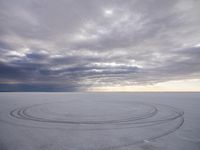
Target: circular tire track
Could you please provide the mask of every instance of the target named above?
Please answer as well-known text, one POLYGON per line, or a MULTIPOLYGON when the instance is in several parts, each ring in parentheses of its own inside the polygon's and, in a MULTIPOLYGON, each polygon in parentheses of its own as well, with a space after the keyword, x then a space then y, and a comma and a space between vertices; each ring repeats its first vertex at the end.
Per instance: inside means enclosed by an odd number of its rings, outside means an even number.
MULTIPOLYGON (((112 149, 119 149, 128 146, 130 146, 148 141, 154 140, 172 133, 181 127, 184 121, 183 116, 184 112, 176 108, 166 105, 144 103, 138 102, 134 102, 128 103, 129 107, 127 107, 128 111, 120 116, 119 114, 119 119, 113 114, 114 110, 111 114, 108 113, 107 119, 103 120, 101 116, 95 116, 95 113, 88 116, 80 113, 80 115, 74 120, 69 117, 63 115, 63 116, 59 118, 59 113, 62 114, 63 112, 60 113, 55 112, 55 116, 51 118, 51 115, 54 115, 54 110, 50 111, 52 106, 56 105, 59 106, 58 103, 62 105, 66 105, 66 108, 71 106, 65 102, 56 102, 54 103, 46 103, 27 106, 14 109, 9 112, 9 114, 13 119, 17 119, 19 121, 19 125, 32 126, 32 123, 36 123, 34 127, 49 128, 62 128, 71 130, 72 129, 76 132, 90 132, 96 136, 102 137, 101 133, 105 133, 105 135, 107 131, 112 131, 112 133, 117 135, 114 138, 126 138, 131 139, 126 142, 123 142, 118 144, 112 143, 108 146, 98 146, 95 142, 95 147, 81 148, 84 149, 99 149, 103 150, 112 149), (155 130, 158 129, 158 132, 153 132, 150 130, 155 130), (141 133, 142 136, 137 138, 137 135, 141 133), (130 135, 127 135, 127 132, 130 132, 130 135), (141 109, 144 110, 137 111, 141 109), (80 120, 77 119, 80 117, 80 120), (133 107, 133 109, 129 108, 133 107), (117 134, 118 132, 121 134, 117 134), (78 128, 75 127, 78 126, 78 128)), ((109 105, 110 102, 105 102, 102 106, 109 105)), ((106 111, 102 111, 102 114, 106 113, 107 109, 106 111)), ((101 104, 102 103, 98 103, 98 104, 101 108, 101 104)), ((77 105, 72 103, 71 105, 77 105)), ((122 105, 119 103, 119 107, 122 105)), ((110 109, 115 109, 114 107, 110 109)), ((116 108, 116 113, 118 110, 116 108)), ((115 101, 112 102, 115 103, 115 101)))
POLYGON ((101 120, 95 121, 91 120, 85 121, 75 121, 52 119, 43 118, 32 115, 27 112, 29 109, 44 105, 48 105, 46 104, 36 104, 38 105, 34 105, 20 108, 15 109, 10 112, 10 116, 14 117, 18 119, 29 120, 39 122, 53 123, 64 124, 92 124, 90 125, 99 124, 111 124, 128 123, 134 121, 148 118, 153 116, 157 113, 157 109, 155 106, 148 104, 141 104, 150 108, 150 111, 145 111, 144 113, 138 114, 133 114, 125 119, 124 118, 119 120, 106 120, 108 121, 101 120))

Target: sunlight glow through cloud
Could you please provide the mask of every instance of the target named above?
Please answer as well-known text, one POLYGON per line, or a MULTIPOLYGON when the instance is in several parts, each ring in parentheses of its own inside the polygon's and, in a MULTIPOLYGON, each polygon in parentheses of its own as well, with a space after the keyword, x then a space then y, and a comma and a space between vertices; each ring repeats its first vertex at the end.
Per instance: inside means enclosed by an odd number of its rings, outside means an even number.
POLYGON ((105 9, 104 11, 104 15, 107 17, 114 15, 112 14, 114 13, 112 9, 105 9))

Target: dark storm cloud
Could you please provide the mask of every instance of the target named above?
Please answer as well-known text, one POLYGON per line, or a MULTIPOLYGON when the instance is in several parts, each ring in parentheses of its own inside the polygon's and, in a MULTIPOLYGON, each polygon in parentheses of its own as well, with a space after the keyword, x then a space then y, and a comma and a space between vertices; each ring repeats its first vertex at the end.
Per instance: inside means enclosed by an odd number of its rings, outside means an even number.
MULTIPOLYGON (((28 91, 32 89, 31 86, 39 88, 37 89, 42 89, 47 86, 53 87, 55 85, 60 90, 62 86, 65 90, 75 89, 78 90, 84 86, 86 87, 92 83, 82 83, 85 79, 90 77, 94 78, 106 76, 115 76, 137 72, 138 68, 134 66, 111 66, 113 67, 105 66, 101 66, 91 65, 91 59, 93 63, 93 59, 95 58, 86 56, 81 58, 81 56, 77 57, 72 56, 68 56, 64 57, 65 56, 54 58, 56 57, 47 56, 47 54, 29 52, 25 55, 14 60, 5 63, 1 63, 0 68, 1 72, 0 76, 2 84, 8 81, 13 82, 19 82, 18 84, 20 92, 23 87, 27 87, 29 89, 24 89, 25 91, 28 90, 28 91), (71 86, 71 88, 64 88, 63 83, 71 86), (62 68, 59 67, 65 64, 62 68), (59 68, 54 68, 56 66, 59 68), (27 85, 23 83, 27 83, 27 85)), ((15 89, 16 85, 9 84, 4 87, 10 87, 11 89, 15 89)), ((52 91, 51 87, 49 91, 52 91)), ((98 60, 101 62, 101 59, 98 60)), ((44 88, 45 92, 46 88, 44 88)))
POLYGON ((166 81, 184 79, 199 79, 200 71, 200 64, 199 60, 200 52, 200 34, 199 29, 200 19, 199 17, 200 13, 199 8, 200 2, 195 0, 188 1, 182 0, 153 0, 149 1, 145 0, 129 0, 125 2, 121 0, 114 1, 110 0, 78 0, 68 1, 62 0, 58 1, 46 0, 39 1, 27 0, 0 0, 0 81, 1 83, 0 90, 5 91, 9 90, 14 91, 46 91, 70 91, 83 90, 89 87, 124 85, 133 85, 137 84, 142 85, 157 83, 166 81))
POLYGON ((34 53, 30 53, 26 54, 26 56, 28 59, 39 60, 45 59, 49 56, 46 54, 38 53, 32 52, 34 53))
POLYGON ((72 92, 70 91, 75 91, 80 90, 73 85, 64 84, 66 85, 57 84, 59 85, 55 84, 32 84, 27 83, 25 84, 0 84, 0 92, 63 92, 67 91, 72 92))
POLYGON ((2 79, 19 79, 22 75, 23 77, 23 74, 21 70, 21 67, 20 69, 15 67, 11 66, 1 63, 0 64, 0 68, 1 72, 0 77, 2 79))

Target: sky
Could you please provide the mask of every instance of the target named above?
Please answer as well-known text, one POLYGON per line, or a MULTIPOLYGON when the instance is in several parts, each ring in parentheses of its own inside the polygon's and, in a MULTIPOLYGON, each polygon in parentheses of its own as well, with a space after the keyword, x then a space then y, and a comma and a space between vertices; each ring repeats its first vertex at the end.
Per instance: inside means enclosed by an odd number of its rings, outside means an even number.
POLYGON ((0 0, 0 91, 65 91, 69 92, 84 91, 200 91, 200 0, 0 0))

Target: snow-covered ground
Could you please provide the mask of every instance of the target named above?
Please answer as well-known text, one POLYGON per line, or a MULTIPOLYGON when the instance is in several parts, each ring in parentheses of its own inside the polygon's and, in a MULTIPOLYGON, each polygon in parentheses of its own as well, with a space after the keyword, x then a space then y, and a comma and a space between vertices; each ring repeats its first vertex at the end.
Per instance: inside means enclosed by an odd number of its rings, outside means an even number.
POLYGON ((113 149, 126 150, 200 150, 200 93, 0 93, 0 150, 109 150, 113 149))

